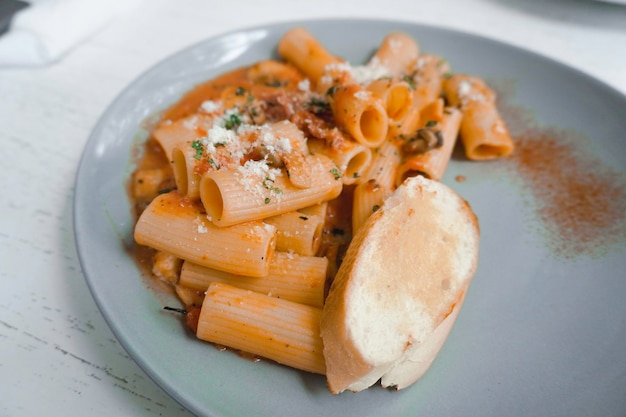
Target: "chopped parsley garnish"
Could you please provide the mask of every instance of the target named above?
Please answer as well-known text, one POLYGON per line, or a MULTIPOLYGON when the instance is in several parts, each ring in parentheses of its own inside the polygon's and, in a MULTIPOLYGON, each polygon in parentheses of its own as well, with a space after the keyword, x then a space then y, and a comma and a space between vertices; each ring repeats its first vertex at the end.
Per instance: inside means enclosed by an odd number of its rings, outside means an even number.
POLYGON ((408 76, 410 75, 406 75, 403 77, 403 81, 407 82, 412 90, 415 90, 416 88, 416 83, 412 76, 408 76))
POLYGON ((228 115, 225 121, 225 125, 224 126, 225 128, 230 130, 234 129, 242 124, 242 120, 240 115, 237 113, 233 113, 229 115, 228 115))
POLYGON ((372 208, 372 212, 375 212, 380 209, 380 206, 378 205, 374 205, 372 208))
POLYGON ((306 221, 307 219, 308 221, 308 217, 306 216, 299 216, 299 218, 306 221))
POLYGON ((269 204, 270 202, 271 201, 269 197, 266 197, 264 201, 265 204, 269 204))
POLYGON ((335 168, 334 168, 330 170, 330 173, 334 175, 335 179, 336 180, 340 179, 342 176, 343 175, 339 169, 335 168))
POLYGON ((273 186, 274 180, 268 177, 266 177, 263 181, 262 183, 263 187, 279 195, 282 194, 282 190, 280 188, 273 186))
POLYGON ((437 125, 437 121, 433 120, 429 120, 426 124, 425 126, 428 127, 433 127, 437 125))
POLYGON ((271 87, 281 87, 282 85, 281 81, 278 79, 274 79, 276 80, 269 81, 265 83, 266 86, 271 87))
POLYGON ((360 176, 361 175, 357 172, 354 172, 353 174, 353 178, 359 178, 360 176))
POLYGON ((194 158, 198 160, 201 159, 202 156, 204 151, 204 147, 203 146, 199 140, 196 140, 191 143, 191 146, 196 152, 194 156, 194 158))
POLYGON ((235 95, 239 96, 243 96, 246 92, 246 89, 240 86, 238 87, 237 87, 235 91, 235 95))
POLYGON ((323 100, 316 98, 312 98, 307 102, 306 106, 312 108, 312 112, 318 113, 328 111, 330 111, 330 104, 327 102, 323 100))
POLYGON ((326 95, 330 95, 330 96, 334 95, 338 88, 337 86, 330 86, 326 92, 326 95))

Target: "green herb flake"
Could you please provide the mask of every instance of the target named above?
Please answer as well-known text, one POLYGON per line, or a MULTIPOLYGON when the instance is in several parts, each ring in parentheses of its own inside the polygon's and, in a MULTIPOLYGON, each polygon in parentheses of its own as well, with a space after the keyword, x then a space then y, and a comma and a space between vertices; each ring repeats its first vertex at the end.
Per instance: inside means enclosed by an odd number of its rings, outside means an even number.
POLYGON ((226 119, 224 127, 227 129, 231 130, 241 125, 242 121, 241 117, 240 115, 236 113, 231 113, 226 119))
POLYGON ((236 88, 235 93, 236 96, 242 96, 246 93, 246 89, 240 86, 236 88))
POLYGON ((315 98, 311 98, 307 103, 306 106, 310 108, 312 108, 313 112, 319 112, 330 111, 330 104, 327 102, 323 100, 315 98))
POLYGON ((415 90, 417 86, 415 81, 412 76, 406 75, 403 77, 403 81, 407 82, 412 90, 415 90))
POLYGON ((334 168, 330 170, 330 173, 334 175, 336 181, 337 180, 341 178, 343 174, 336 168, 334 168))
POLYGON ((271 87, 281 87, 282 85, 281 81, 278 79, 274 79, 276 80, 269 81, 265 83, 266 86, 271 87))
POLYGON ((263 181, 262 183, 263 187, 278 195, 280 195, 283 193, 281 189, 272 185, 274 182, 274 180, 268 177, 266 177, 263 181))
POLYGON ((425 126, 428 127, 432 127, 436 126, 438 122, 434 120, 429 120, 426 124, 425 126))
POLYGON ((269 204, 270 202, 271 201, 269 197, 266 197, 264 201, 265 204, 269 204))
POLYGON ((306 221, 307 219, 308 221, 308 217, 306 216, 299 216, 299 218, 306 221))
POLYGON ((196 140, 191 143, 191 146, 196 152, 194 156, 195 159, 200 160, 202 156, 204 151, 204 147, 203 146, 199 140, 196 140))

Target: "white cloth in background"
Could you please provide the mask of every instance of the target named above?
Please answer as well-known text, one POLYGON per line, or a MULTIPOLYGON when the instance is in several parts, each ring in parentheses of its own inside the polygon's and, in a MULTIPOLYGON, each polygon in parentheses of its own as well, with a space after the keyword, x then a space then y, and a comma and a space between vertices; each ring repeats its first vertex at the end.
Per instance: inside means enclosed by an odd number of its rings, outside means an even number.
POLYGON ((30 6, 16 13, 7 32, 0 36, 0 67, 31 66, 39 66, 48 64, 56 61, 76 46, 90 37, 120 14, 136 6, 140 0, 40 0, 30 2, 30 6))

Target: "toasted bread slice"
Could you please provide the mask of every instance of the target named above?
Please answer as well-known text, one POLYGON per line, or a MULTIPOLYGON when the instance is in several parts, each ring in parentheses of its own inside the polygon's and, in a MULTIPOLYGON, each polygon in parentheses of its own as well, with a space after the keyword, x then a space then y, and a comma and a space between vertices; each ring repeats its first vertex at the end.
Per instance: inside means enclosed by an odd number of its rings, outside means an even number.
POLYGON ((329 389, 336 394, 345 390, 360 391, 381 380, 382 386, 403 388, 413 383, 426 372, 446 339, 459 311, 469 284, 477 268, 479 241, 479 230, 476 217, 467 203, 453 190, 444 184, 421 177, 408 178, 370 218, 354 238, 333 282, 323 310, 321 326, 329 389))

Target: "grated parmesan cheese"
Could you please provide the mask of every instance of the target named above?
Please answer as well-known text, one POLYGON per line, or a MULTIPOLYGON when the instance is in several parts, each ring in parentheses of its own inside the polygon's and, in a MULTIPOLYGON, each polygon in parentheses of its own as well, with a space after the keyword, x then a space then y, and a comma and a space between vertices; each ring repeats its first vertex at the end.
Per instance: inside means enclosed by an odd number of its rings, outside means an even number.
POLYGON ((282 176, 282 171, 277 168, 271 168, 268 164, 267 159, 257 161, 249 160, 243 165, 238 167, 237 170, 240 175, 239 182, 243 186, 247 193, 254 195, 255 197, 264 199, 274 197, 281 199, 282 191, 274 187, 273 184, 277 177, 282 176))
POLYGON ((279 153, 288 154, 286 153, 291 153, 293 149, 291 142, 288 138, 280 138, 276 140, 276 149, 279 153))
POLYGON ((467 104, 469 102, 485 102, 485 96, 478 91, 475 90, 472 85, 472 82, 468 80, 464 80, 459 83, 458 93, 457 93, 460 100, 463 105, 467 104))
POLYGON ((211 154, 216 153, 216 146, 227 146, 232 143, 237 141, 237 136, 234 131, 225 128, 221 126, 212 126, 208 131, 206 136, 200 140, 205 147, 207 152, 211 154))
POLYGON ((331 75, 325 74, 327 75, 323 75, 320 79, 320 84, 323 85, 330 85, 333 83, 333 79, 331 75))
POLYGON ((186 129, 191 130, 195 130, 197 127, 198 119, 196 115, 184 120, 183 123, 183 127, 186 129))
POLYGON ((363 90, 356 92, 354 95, 357 99, 362 100, 368 100, 371 94, 370 92, 365 90, 363 90))
POLYGON ((303 80, 298 83, 298 89, 301 91, 306 92, 310 92, 310 81, 308 78, 303 80))
POLYGON ((279 157, 279 155, 283 154, 291 153, 293 149, 291 142, 288 138, 282 137, 277 137, 268 125, 263 125, 257 128, 261 132, 257 140, 253 144, 252 146, 257 148, 266 155, 275 156, 279 157))
POLYGON ((390 75, 389 70, 385 67, 377 60, 373 60, 366 65, 353 67, 352 70, 352 76, 354 80, 358 83, 363 84, 382 78, 389 77, 390 75))
POLYGON ((194 219, 194 224, 197 228, 197 232, 201 234, 204 234, 208 233, 208 228, 204 223, 202 218, 198 217, 196 217, 195 221, 194 219))
POLYGON ((201 104, 200 108, 207 113, 213 113, 218 111, 222 108, 222 104, 218 101, 209 100, 205 101, 201 104))
POLYGON ((461 81, 459 84, 458 93, 457 93, 460 98, 467 96, 470 92, 471 90, 471 83, 468 81, 461 81))

